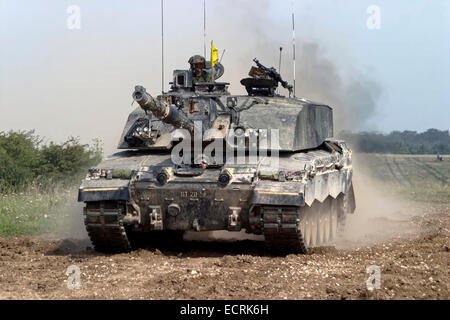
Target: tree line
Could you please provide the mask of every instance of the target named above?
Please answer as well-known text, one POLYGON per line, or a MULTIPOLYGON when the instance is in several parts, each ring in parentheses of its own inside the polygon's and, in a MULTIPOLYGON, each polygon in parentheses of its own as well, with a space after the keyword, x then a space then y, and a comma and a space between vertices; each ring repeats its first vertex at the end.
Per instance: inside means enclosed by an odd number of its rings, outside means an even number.
POLYGON ((346 140, 353 149, 360 152, 375 153, 411 154, 450 154, 450 136, 448 130, 428 129, 427 131, 419 133, 416 131, 394 131, 388 134, 384 134, 376 132, 365 132, 353 133, 349 131, 343 131, 339 133, 339 138, 346 140))

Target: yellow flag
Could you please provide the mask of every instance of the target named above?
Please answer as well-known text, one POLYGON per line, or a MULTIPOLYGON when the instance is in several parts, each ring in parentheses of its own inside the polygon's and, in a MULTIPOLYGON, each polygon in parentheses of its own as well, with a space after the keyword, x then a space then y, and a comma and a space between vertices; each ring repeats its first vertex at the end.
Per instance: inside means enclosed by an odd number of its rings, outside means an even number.
POLYGON ((214 66, 218 61, 219 60, 218 57, 218 49, 214 47, 213 41, 211 41, 211 66, 214 67, 214 66))

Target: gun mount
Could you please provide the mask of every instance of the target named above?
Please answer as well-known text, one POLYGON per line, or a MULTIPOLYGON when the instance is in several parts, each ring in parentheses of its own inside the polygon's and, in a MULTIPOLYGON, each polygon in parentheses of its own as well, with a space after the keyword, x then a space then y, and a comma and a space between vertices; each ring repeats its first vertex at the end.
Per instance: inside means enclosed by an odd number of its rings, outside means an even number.
POLYGON ((252 66, 249 73, 250 78, 246 78, 241 80, 241 84, 245 86, 247 91, 249 95, 258 95, 273 96, 277 87, 279 83, 285 88, 289 91, 290 96, 292 91, 292 86, 288 82, 283 80, 280 74, 273 67, 269 68, 262 65, 256 58, 252 60, 256 63, 257 67, 252 66))

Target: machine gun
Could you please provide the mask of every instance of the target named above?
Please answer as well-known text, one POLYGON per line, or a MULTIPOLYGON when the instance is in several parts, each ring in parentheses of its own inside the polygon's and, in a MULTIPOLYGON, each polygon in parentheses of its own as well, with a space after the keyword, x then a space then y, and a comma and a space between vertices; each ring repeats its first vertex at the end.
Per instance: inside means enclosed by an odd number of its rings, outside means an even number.
POLYGON ((284 88, 288 89, 289 93, 290 95, 293 89, 292 85, 289 85, 288 82, 283 80, 281 76, 276 70, 274 67, 268 68, 263 65, 255 58, 253 60, 256 64, 259 70, 261 70, 265 77, 271 79, 275 80, 278 84, 279 81, 284 88))

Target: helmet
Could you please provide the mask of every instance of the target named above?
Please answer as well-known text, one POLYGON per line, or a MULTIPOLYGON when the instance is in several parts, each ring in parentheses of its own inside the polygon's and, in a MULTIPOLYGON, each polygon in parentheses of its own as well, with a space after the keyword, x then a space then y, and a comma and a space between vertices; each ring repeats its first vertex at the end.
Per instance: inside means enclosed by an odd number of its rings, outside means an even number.
POLYGON ((195 55, 191 57, 188 62, 191 66, 191 67, 200 68, 205 68, 205 62, 206 64, 205 58, 199 55, 195 55))

